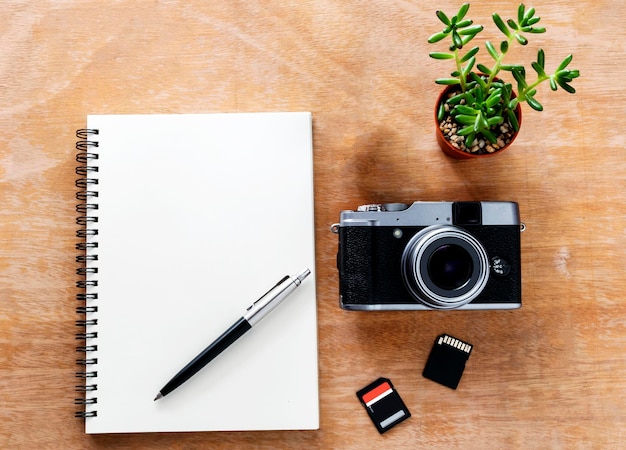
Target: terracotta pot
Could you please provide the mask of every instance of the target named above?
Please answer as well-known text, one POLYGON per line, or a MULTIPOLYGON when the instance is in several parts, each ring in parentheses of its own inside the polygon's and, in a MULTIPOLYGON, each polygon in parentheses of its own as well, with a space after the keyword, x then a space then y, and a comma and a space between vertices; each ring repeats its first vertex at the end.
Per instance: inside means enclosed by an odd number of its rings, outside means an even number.
MULTIPOLYGON (((497 155, 508 149, 517 136, 519 132, 515 132, 510 142, 503 147, 492 153, 479 154, 471 153, 458 149, 455 147, 445 138, 443 133, 440 129, 440 125, 437 116, 438 107, 442 100, 447 97, 450 92, 458 88, 458 86, 453 85, 451 86, 447 86, 439 95, 435 104, 435 108, 434 115, 437 141, 442 151, 449 156, 458 159, 468 159, 485 158, 497 155)), ((521 106, 519 103, 515 110, 515 112, 520 128, 522 123, 522 115, 521 106)), ((512 96, 516 96, 514 92, 512 96)))

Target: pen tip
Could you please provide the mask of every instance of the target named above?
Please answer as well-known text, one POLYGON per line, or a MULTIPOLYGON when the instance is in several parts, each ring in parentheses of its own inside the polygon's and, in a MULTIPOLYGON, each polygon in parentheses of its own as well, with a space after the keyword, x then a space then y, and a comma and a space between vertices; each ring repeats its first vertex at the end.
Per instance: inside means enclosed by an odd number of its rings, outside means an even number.
POLYGON ((154 399, 154 401, 156 401, 163 397, 161 393, 159 392, 154 399))

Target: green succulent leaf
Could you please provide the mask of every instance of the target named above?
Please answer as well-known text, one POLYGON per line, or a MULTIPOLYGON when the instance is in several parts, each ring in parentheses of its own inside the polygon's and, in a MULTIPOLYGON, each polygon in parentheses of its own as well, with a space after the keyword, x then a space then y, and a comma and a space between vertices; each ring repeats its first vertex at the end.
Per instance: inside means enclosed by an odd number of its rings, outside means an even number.
POLYGON ((514 108, 507 110, 507 114, 509 122, 513 128, 516 132, 519 131, 519 127, 520 127, 517 117, 514 112, 514 108))
POLYGON ((473 37, 477 34, 482 31, 484 27, 480 25, 475 25, 462 29, 458 30, 459 35, 464 36, 469 36, 473 37))
POLYGON ((556 70, 556 72, 558 72, 565 69, 571 62, 573 58, 573 55, 570 54, 563 60, 556 70))
POLYGON ((529 21, 534 15, 536 11, 535 12, 535 8, 531 7, 523 16, 523 18, 524 19, 520 20, 520 23, 524 21, 529 21))
POLYGON ((502 54, 506 54, 508 52, 509 46, 509 42, 505 40, 506 41, 502 41, 500 45, 500 50, 502 54))
POLYGON ((522 69, 514 69, 512 72, 513 77, 514 77, 518 84, 518 91, 522 91, 523 90, 527 87, 527 83, 525 79, 525 71, 522 69))
POLYGON ((491 76, 492 72, 491 73, 491 69, 482 64, 478 64, 477 67, 478 70, 486 75, 491 76))
POLYGON ((504 83, 502 86, 502 100, 504 104, 508 105, 511 100, 513 89, 512 84, 508 83, 504 83))
POLYGON ((477 104, 481 104, 486 100, 486 83, 483 79, 483 82, 485 86, 481 89, 476 88, 474 91, 475 91, 475 101, 477 104))
POLYGON ((526 99, 526 101, 530 107, 537 111, 543 111, 543 106, 535 99, 531 96, 527 96, 526 99))
POLYGON ((468 11, 470 7, 470 4, 468 3, 464 3, 460 8, 456 16, 457 16, 458 20, 462 20, 464 18, 468 11))
POLYGON ((487 85, 484 79, 477 74, 473 72, 470 75, 471 79, 476 83, 483 89, 486 89, 487 85))
POLYGON ((465 28, 471 25, 472 25, 473 21, 468 19, 466 20, 457 19, 460 20, 455 24, 457 28, 458 29, 465 28))
POLYGON ((463 70, 462 77, 463 75, 466 79, 467 77, 474 66, 475 62, 476 64, 476 59, 477 58, 474 57, 470 58, 466 66, 463 70))
POLYGON ((460 84, 460 80, 457 78, 440 78, 435 81, 435 83, 441 85, 456 85, 460 84))
POLYGON ((497 139, 495 135, 487 129, 483 129, 485 130, 481 130, 481 132, 485 138, 486 138, 492 143, 496 143, 497 141, 497 139))
POLYGON ((525 26, 520 29, 525 33, 535 33, 533 34, 545 33, 546 31, 546 29, 542 27, 538 27, 536 28, 529 25, 525 26))
POLYGON ((449 53, 441 52, 431 52, 429 55, 431 58, 439 60, 454 59, 454 55, 449 53))
POLYGON ((470 72, 470 73, 466 82, 466 86, 465 99, 468 104, 475 100, 474 99, 472 92, 476 87, 477 86, 477 82, 473 80, 473 75, 475 71, 470 72))
POLYGON ((534 62, 531 64, 533 68, 537 73, 539 77, 545 77, 546 75, 545 71, 541 64, 537 62, 534 62))
POLYGON ((528 26, 532 26, 539 22, 540 20, 540 18, 538 17, 534 17, 527 20, 525 21, 525 25, 528 26))
POLYGON ((497 13, 492 14, 492 18, 494 22, 498 28, 503 34, 509 38, 511 38, 511 33, 502 19, 497 13))
POLYGON ((440 20, 441 22, 448 26, 451 24, 450 20, 444 12, 440 10, 438 10, 436 11, 436 15, 440 20))
POLYGON ((479 114, 476 121, 475 128, 476 131, 485 130, 490 128, 488 121, 484 114, 479 114))
POLYGON ((489 54, 494 60, 498 60, 499 56, 497 51, 493 45, 490 41, 486 41, 485 45, 489 54))
POLYGON ((463 46, 463 42, 460 35, 459 34, 456 30, 453 30, 452 33, 452 37, 453 43, 456 49, 461 49, 463 46))
POLYGON ((500 69, 511 72, 515 70, 519 70, 523 69, 523 66, 517 65, 501 65, 500 69))
POLYGON ((485 103, 488 108, 492 108, 498 104, 501 100, 502 96, 502 89, 495 89, 491 94, 485 103))
POLYGON ((445 102, 441 102, 439 105, 437 113, 437 118, 439 122, 443 121, 444 120, 446 111, 445 110, 445 102))
POLYGON ((459 103, 465 98, 465 94, 463 92, 452 97, 447 100, 447 103, 451 105, 455 105, 459 103))
POLYGON ((457 135, 462 136, 467 136, 474 133, 474 131, 473 126, 467 126, 461 129, 462 130, 457 131, 457 135))
POLYGON ((573 94, 576 92, 575 88, 570 85, 565 81, 561 79, 557 78, 556 83, 557 81, 558 85, 566 91, 572 94, 573 94))
POLYGON ((455 115, 455 119, 459 124, 468 126, 466 125, 474 126, 474 125, 476 121, 476 116, 474 115, 457 115, 456 117, 455 115))
POLYGON ((517 33, 515 33, 515 38, 520 44, 524 46, 528 44, 528 40, 523 36, 517 33))
POLYGON ((469 133, 471 134, 467 135, 465 142, 466 147, 471 147, 473 142, 475 139, 475 133, 469 133))
POLYGON ((545 69, 545 52, 542 50, 544 49, 539 49, 538 52, 537 58, 537 62, 542 69, 545 69))
POLYGON ((429 37, 428 42, 429 43, 434 43, 438 42, 442 40, 447 36, 448 36, 449 32, 448 33, 444 32, 438 32, 429 37))
POLYGON ((518 8, 518 22, 521 23, 524 21, 525 15, 525 5, 522 3, 521 3, 518 8))
POLYGON ((567 82, 571 82, 573 79, 578 77, 579 75, 579 71, 577 70, 562 70, 556 73, 556 77, 563 80, 567 82))
POLYGON ((469 35, 465 36, 461 36, 463 44, 464 47, 468 42, 469 42, 476 36, 474 35, 469 35))
POLYGON ((487 120, 489 126, 492 127, 496 125, 498 125, 504 122, 504 120, 502 116, 494 116, 490 118, 487 120))
POLYGON ((474 115, 478 113, 478 111, 473 108, 470 107, 465 105, 457 105, 454 109, 454 110, 456 114, 467 115, 474 115))
POLYGON ((558 85, 556 81, 552 76, 549 80, 550 84, 550 87, 552 91, 557 91, 558 87, 558 85))
POLYGON ((479 50, 479 47, 475 47, 470 50, 469 50, 467 54, 464 55, 460 60, 461 63, 464 63, 477 54, 479 50))

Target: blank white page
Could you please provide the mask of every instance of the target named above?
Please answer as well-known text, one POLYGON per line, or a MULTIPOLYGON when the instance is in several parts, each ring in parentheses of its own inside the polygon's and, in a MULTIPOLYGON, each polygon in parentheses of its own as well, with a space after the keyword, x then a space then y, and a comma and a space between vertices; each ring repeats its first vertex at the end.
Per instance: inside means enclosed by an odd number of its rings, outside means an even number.
POLYGON ((97 230, 97 261, 90 265, 99 269, 96 275, 98 300, 88 302, 99 307, 89 318, 99 322, 87 330, 99 333, 97 339, 87 341, 98 346, 97 365, 88 368, 96 372, 97 391, 88 392, 86 397, 97 397, 97 403, 87 406, 87 411, 96 410, 98 416, 86 418, 86 433, 294 429, 318 429, 319 423, 313 198, 312 124, 311 113, 236 113, 185 115, 89 115, 88 128, 99 129, 97 154, 98 208, 90 214, 99 218, 91 227, 97 230), (155 402, 154 397, 168 380, 240 317, 250 305, 285 275, 293 275, 308 266, 313 273, 278 307, 217 358, 171 394, 155 402))

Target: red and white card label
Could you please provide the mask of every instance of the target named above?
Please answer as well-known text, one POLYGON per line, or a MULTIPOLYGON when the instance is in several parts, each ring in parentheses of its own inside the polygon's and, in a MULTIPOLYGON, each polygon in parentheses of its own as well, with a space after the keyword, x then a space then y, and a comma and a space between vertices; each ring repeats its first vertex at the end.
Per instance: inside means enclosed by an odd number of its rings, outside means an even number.
POLYGON ((362 400, 365 402, 366 406, 371 407, 375 403, 379 401, 393 392, 392 388, 388 382, 383 382, 383 383, 363 395, 362 400))

